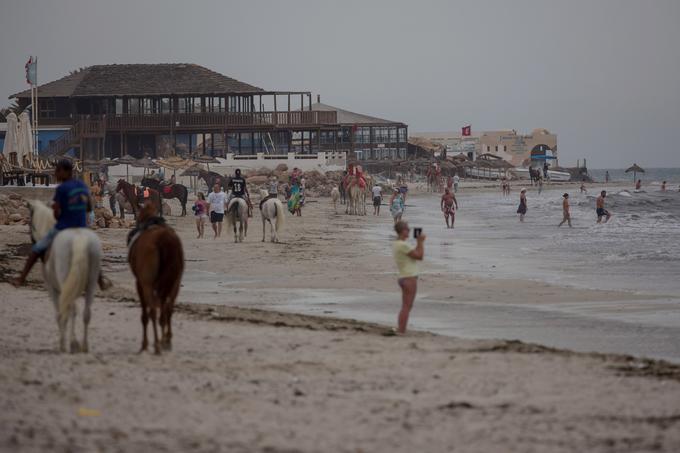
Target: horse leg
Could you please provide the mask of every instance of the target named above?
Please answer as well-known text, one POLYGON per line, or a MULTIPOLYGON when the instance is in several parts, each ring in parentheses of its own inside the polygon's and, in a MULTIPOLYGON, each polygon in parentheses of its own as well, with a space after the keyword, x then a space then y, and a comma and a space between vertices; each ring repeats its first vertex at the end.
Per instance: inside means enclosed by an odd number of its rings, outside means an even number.
POLYGON ((70 352, 75 353, 80 352, 80 344, 77 342, 75 329, 77 312, 76 309, 76 305, 75 303, 71 306, 71 310, 69 315, 71 324, 70 335, 70 352))
POLYGON ((236 220, 237 219, 234 219, 233 224, 234 239, 235 243, 238 243, 238 230, 237 232, 238 226, 236 220))
POLYGON ((85 300, 85 304, 83 314, 83 321, 84 325, 83 340, 81 350, 81 352, 89 352, 88 335, 88 328, 91 317, 91 305, 94 299, 95 285, 90 285, 86 291, 85 300))
POLYGON ((164 349, 166 340, 167 318, 167 313, 166 306, 167 300, 161 300, 160 313, 159 319, 160 329, 160 348, 164 349))
POLYGON ((263 233, 262 242, 265 242, 265 238, 266 222, 266 220, 263 214, 262 219, 262 223, 263 233))
POLYGON ((273 243, 278 242, 278 235, 275 224, 276 220, 276 219, 271 220, 270 218, 269 222, 270 224, 270 230, 271 242, 273 243))
POLYGON ((147 350, 148 346, 147 330, 148 320, 147 305, 150 301, 149 302, 145 301, 144 289, 142 285, 137 281, 137 288, 140 299, 142 311, 141 318, 143 329, 143 339, 141 348, 140 353, 147 350))
POLYGON ((161 353, 160 345, 158 335, 157 311, 157 307, 152 304, 149 308, 152 325, 153 329, 154 337, 154 351, 156 355, 160 355, 161 353))

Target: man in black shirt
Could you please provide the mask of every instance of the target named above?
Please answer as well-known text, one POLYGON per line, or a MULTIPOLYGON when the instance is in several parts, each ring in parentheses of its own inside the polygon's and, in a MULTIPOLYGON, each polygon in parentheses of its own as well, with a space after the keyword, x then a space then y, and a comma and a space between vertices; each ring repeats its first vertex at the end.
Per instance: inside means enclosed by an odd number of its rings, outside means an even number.
POLYGON ((245 177, 242 176, 240 169, 236 169, 235 176, 231 178, 228 184, 229 191, 231 189, 231 194, 230 199, 234 197, 238 197, 243 199, 247 202, 249 210, 249 216, 252 217, 252 203, 251 203, 245 177))

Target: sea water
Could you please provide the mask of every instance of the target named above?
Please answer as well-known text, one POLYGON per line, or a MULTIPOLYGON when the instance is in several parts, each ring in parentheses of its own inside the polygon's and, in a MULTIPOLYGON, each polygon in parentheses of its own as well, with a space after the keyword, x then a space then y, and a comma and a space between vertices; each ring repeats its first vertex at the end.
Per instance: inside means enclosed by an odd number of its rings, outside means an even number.
MULTIPOLYGON (((523 223, 516 213, 519 202, 519 186, 515 185, 510 197, 503 197, 500 192, 466 193, 464 188, 457 195, 460 207, 456 217, 456 229, 446 230, 439 206, 439 198, 435 196, 411 198, 404 217, 414 227, 423 227, 427 237, 428 256, 440 267, 454 273, 491 277, 525 279, 592 289, 623 290, 652 294, 678 296, 680 287, 680 191, 661 192, 658 187, 636 192, 619 185, 609 187, 605 206, 613 215, 608 223, 596 223, 595 203, 601 188, 589 188, 587 193, 580 193, 578 187, 544 187, 541 194, 536 187, 527 186, 528 212, 523 223), (569 191, 573 228, 556 226, 562 221, 562 194, 569 191)), ((379 234, 384 240, 390 233, 383 231, 379 234)))

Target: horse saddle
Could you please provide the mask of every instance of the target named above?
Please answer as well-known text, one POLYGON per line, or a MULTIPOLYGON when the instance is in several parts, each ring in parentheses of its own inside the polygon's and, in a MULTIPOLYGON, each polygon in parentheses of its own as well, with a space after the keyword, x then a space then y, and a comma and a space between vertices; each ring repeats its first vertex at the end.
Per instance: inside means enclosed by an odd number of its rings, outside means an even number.
POLYGON ((128 233, 127 240, 127 245, 129 249, 138 237, 145 231, 155 226, 165 226, 166 224, 165 219, 161 217, 156 216, 150 218, 143 222, 139 223, 128 233))
POLYGON ((169 183, 162 185, 162 192, 165 194, 170 194, 172 191, 174 184, 170 183, 169 183))

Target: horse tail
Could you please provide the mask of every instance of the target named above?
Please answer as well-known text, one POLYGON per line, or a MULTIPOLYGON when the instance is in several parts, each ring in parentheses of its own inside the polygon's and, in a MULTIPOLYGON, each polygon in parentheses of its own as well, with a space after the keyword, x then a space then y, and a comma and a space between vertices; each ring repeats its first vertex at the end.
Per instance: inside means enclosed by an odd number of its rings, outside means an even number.
POLYGON ((276 232, 280 231, 283 227, 285 223, 285 211, 283 205, 281 201, 277 199, 274 200, 276 223, 276 232))
POLYGON ((238 203, 233 203, 233 205, 231 204, 232 202, 231 201, 227 208, 227 210, 225 214, 225 220, 227 229, 231 228, 235 222, 235 214, 234 207, 238 205, 238 203))
POLYGON ((88 268, 90 264, 88 257, 88 239, 85 235, 75 234, 72 241, 71 248, 71 260, 68 274, 62 284, 59 299, 59 316, 61 323, 65 322, 68 315, 77 298, 85 289, 88 279, 88 268))
POLYGON ((166 301, 180 282, 184 267, 184 260, 182 244, 180 240, 172 229, 167 228, 157 237, 157 248, 159 256, 159 261, 161 268, 158 273, 158 278, 155 284, 155 289, 161 304, 166 301))

